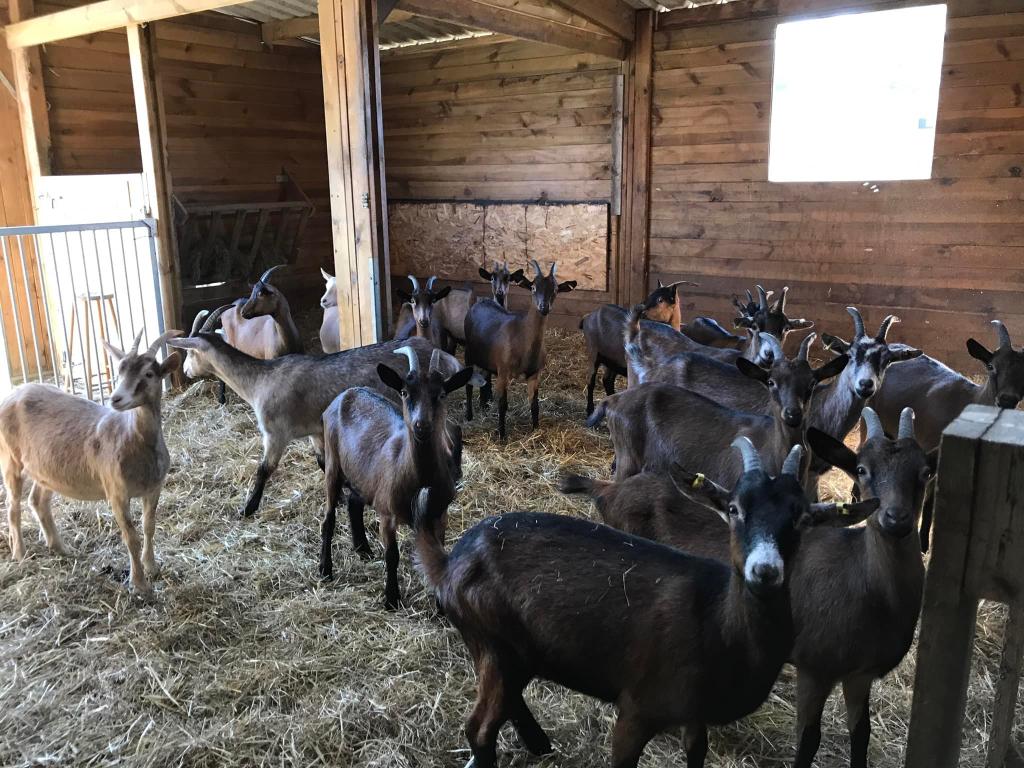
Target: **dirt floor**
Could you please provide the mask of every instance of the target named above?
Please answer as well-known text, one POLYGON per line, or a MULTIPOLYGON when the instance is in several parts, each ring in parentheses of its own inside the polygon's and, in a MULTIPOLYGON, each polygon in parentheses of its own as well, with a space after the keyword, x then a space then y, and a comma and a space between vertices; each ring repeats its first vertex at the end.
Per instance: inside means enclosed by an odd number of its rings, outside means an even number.
MULTIPOLYGON (((463 766, 469 757, 462 731, 475 691, 474 673, 460 638, 436 613, 410 563, 406 540, 400 570, 405 606, 393 613, 382 609, 383 560, 364 561, 350 553, 346 523, 335 538, 335 582, 321 585, 316 572, 323 498, 321 477, 308 444, 293 444, 268 489, 258 518, 241 523, 236 516, 260 455, 259 437, 250 408, 230 394, 228 406, 218 407, 208 384, 197 384, 165 402, 165 432, 174 463, 161 501, 156 548, 163 570, 152 604, 133 599, 121 582, 127 556, 106 505, 57 502, 57 519, 74 557, 51 557, 33 534, 34 521, 26 511, 26 542, 32 557, 20 565, 9 561, 5 536, 0 546, 0 766, 83 765, 463 766)), ((494 512, 521 509, 597 517, 584 500, 562 497, 555 488, 565 470, 607 475, 611 454, 607 434, 583 427, 583 344, 578 332, 550 331, 548 371, 542 379, 541 429, 531 433, 523 385, 511 392, 510 441, 502 447, 494 438, 494 409, 467 426, 463 486, 450 514, 449 544, 476 521, 494 512)), ((501 765, 581 768, 607 764, 613 708, 545 683, 533 683, 526 698, 557 749, 543 761, 528 757, 507 725, 500 742, 501 765)), ((767 703, 744 722, 711 731, 710 767, 788 765, 794 748, 794 677, 788 667, 767 703)), ((1001 606, 982 605, 961 766, 982 766, 1004 616, 1001 606)), ((879 768, 895 768, 902 763, 914 665, 913 653, 873 694, 871 762, 879 768)), ((841 697, 833 696, 826 711, 818 766, 846 766, 847 742, 841 697)), ((646 767, 686 764, 678 732, 656 737, 641 764, 646 767)), ((845 493, 850 483, 830 475, 830 493, 845 493)), ((452 416, 462 419, 463 397, 450 399, 452 416)), ((371 539, 377 527, 371 511, 366 512, 371 539)))

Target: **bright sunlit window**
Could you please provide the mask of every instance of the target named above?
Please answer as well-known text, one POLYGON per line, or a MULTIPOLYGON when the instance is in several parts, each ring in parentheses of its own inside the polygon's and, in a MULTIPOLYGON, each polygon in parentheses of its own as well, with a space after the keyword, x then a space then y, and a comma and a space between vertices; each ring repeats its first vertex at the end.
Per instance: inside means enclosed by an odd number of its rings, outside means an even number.
POLYGON ((776 34, 768 180, 775 182, 930 179, 946 17, 945 4, 904 9, 847 15, 779 24, 776 34))

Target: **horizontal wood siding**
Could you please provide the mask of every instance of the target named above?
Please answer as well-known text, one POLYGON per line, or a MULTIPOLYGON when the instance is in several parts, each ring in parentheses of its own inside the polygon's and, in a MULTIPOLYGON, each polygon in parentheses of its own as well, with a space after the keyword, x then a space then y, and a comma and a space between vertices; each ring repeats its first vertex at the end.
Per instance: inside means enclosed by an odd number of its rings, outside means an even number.
MULTIPOLYGON (((844 307, 856 304, 874 326, 890 311, 903 318, 891 336, 917 345, 973 374, 983 373, 979 364, 967 357, 963 343, 971 335, 991 346, 996 342, 987 321, 998 316, 1006 322, 1016 343, 1024 343, 1024 107, 1024 13, 1007 13, 1001 1, 950 0, 932 180, 878 183, 878 193, 857 183, 769 184, 767 180, 773 42, 778 15, 757 16, 776 3, 742 0, 734 4, 695 11, 692 26, 682 10, 663 17, 670 24, 656 35, 651 207, 651 281, 688 278, 701 284, 690 292, 690 311, 730 319, 730 297, 760 281, 774 290, 789 285, 793 313, 817 320, 819 329, 848 336, 851 326, 844 307)), ((893 6, 873 1, 871 9, 893 6)))
MULTIPOLYGON (((214 14, 200 14, 156 23, 163 91, 167 109, 169 165, 175 194, 185 201, 274 201, 279 195, 278 173, 285 167, 318 208, 303 237, 300 263, 312 268, 331 263, 330 220, 320 54, 316 47, 280 46, 272 50, 260 44, 257 26, 214 14)), ((53 172, 59 174, 138 172, 141 166, 125 35, 119 30, 48 44, 42 53, 53 143, 53 172)), ((37 3, 38 12, 56 11, 64 5, 37 3)))

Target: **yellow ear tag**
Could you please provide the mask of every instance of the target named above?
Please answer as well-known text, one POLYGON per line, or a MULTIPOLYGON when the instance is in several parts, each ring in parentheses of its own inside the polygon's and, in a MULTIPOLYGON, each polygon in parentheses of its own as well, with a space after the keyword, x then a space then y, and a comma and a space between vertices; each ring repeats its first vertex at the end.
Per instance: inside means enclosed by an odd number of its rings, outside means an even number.
POLYGON ((691 485, 693 489, 698 489, 702 488, 704 484, 706 479, 704 475, 698 472, 695 478, 691 485))
POLYGON ((843 502, 838 502, 836 505, 839 512, 843 515, 847 515, 851 514, 850 504, 843 502))

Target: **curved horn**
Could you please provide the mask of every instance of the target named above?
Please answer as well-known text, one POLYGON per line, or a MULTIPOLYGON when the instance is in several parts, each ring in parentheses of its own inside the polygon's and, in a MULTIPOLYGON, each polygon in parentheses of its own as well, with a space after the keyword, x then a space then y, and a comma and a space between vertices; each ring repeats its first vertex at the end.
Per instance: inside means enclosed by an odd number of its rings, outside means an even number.
POLYGON ((744 473, 762 471, 762 465, 761 458, 749 438, 742 436, 737 438, 731 443, 732 447, 739 451, 742 457, 744 466, 744 473))
POLYGON ((274 271, 286 266, 285 264, 280 264, 271 267, 265 271, 259 279, 259 283, 265 283, 269 277, 274 271))
POLYGON ((847 312, 852 317, 855 327, 854 340, 861 338, 865 335, 865 326, 861 315, 858 309, 854 307, 847 307, 847 312))
POLYGON ((881 342, 885 342, 889 331, 892 324, 901 322, 898 316, 889 314, 883 321, 881 325, 876 339, 881 342))
POLYGON ((994 320, 990 322, 995 327, 1001 349, 1002 347, 1011 348, 1012 346, 1008 330, 1003 322, 999 320, 994 320))
POLYGON ((195 317, 192 326, 190 333, 190 336, 195 336, 199 331, 202 326, 202 322, 205 317, 209 315, 209 311, 204 309, 198 312, 195 317))
POLYGON ((748 299, 748 306, 754 304, 754 300, 751 292, 749 289, 745 291, 748 299))
POLYGON ((549 274, 552 278, 556 277, 557 269, 557 263, 552 260, 549 274))
POLYGON ((897 439, 915 439, 915 429, 914 425, 915 415, 913 409, 909 407, 905 407, 901 412, 900 416, 897 439))
POLYGON ((530 262, 534 268, 535 272, 537 278, 543 278, 544 276, 541 268, 539 264, 536 260, 530 260, 530 262))
POLYGON ((763 311, 768 311, 768 295, 764 288, 760 285, 756 285, 756 289, 758 294, 759 300, 759 309, 763 311))
POLYGON ((814 332, 810 332, 802 341, 796 359, 807 361, 810 347, 818 335, 814 332))
POLYGON ((785 308, 789 287, 784 285, 780 296, 777 300, 774 309, 774 313, 785 314, 785 308))
POLYGON ((139 331, 133 342, 133 344, 128 354, 133 355, 137 354, 144 331, 144 329, 139 331))
POLYGON ((432 372, 438 370, 441 352, 441 350, 437 348, 433 348, 428 368, 428 372, 432 372))
POLYGON ((157 352, 164 344, 169 339, 179 337, 183 335, 181 331, 172 329, 164 332, 151 344, 146 354, 155 356, 157 352))
POLYGON ((426 290, 428 293, 432 292, 434 283, 438 280, 437 275, 432 275, 428 280, 426 286, 426 290))
POLYGON ((862 416, 866 430, 866 440, 885 437, 884 429, 877 413, 871 407, 865 406, 862 412, 862 416))
POLYGON ((800 474, 800 467, 803 456, 803 447, 799 444, 794 444, 783 464, 781 471, 781 475, 790 475, 798 478, 800 474))
POLYGON ((234 304, 227 304, 218 308, 208 315, 204 323, 199 332, 204 333, 213 332, 222 314, 234 307, 234 304))
MULTIPOLYGON (((502 267, 506 273, 510 272, 507 259, 503 261, 503 263, 502 267)), ((497 260, 495 263, 497 269, 498 264, 497 260)))
POLYGON ((413 290, 415 293, 419 293, 421 289, 418 281, 416 277, 411 274, 407 276, 409 280, 413 287, 413 290))
POLYGON ((409 346, 404 346, 394 350, 394 354, 406 356, 409 362, 410 374, 419 374, 419 360, 414 350, 409 346))

